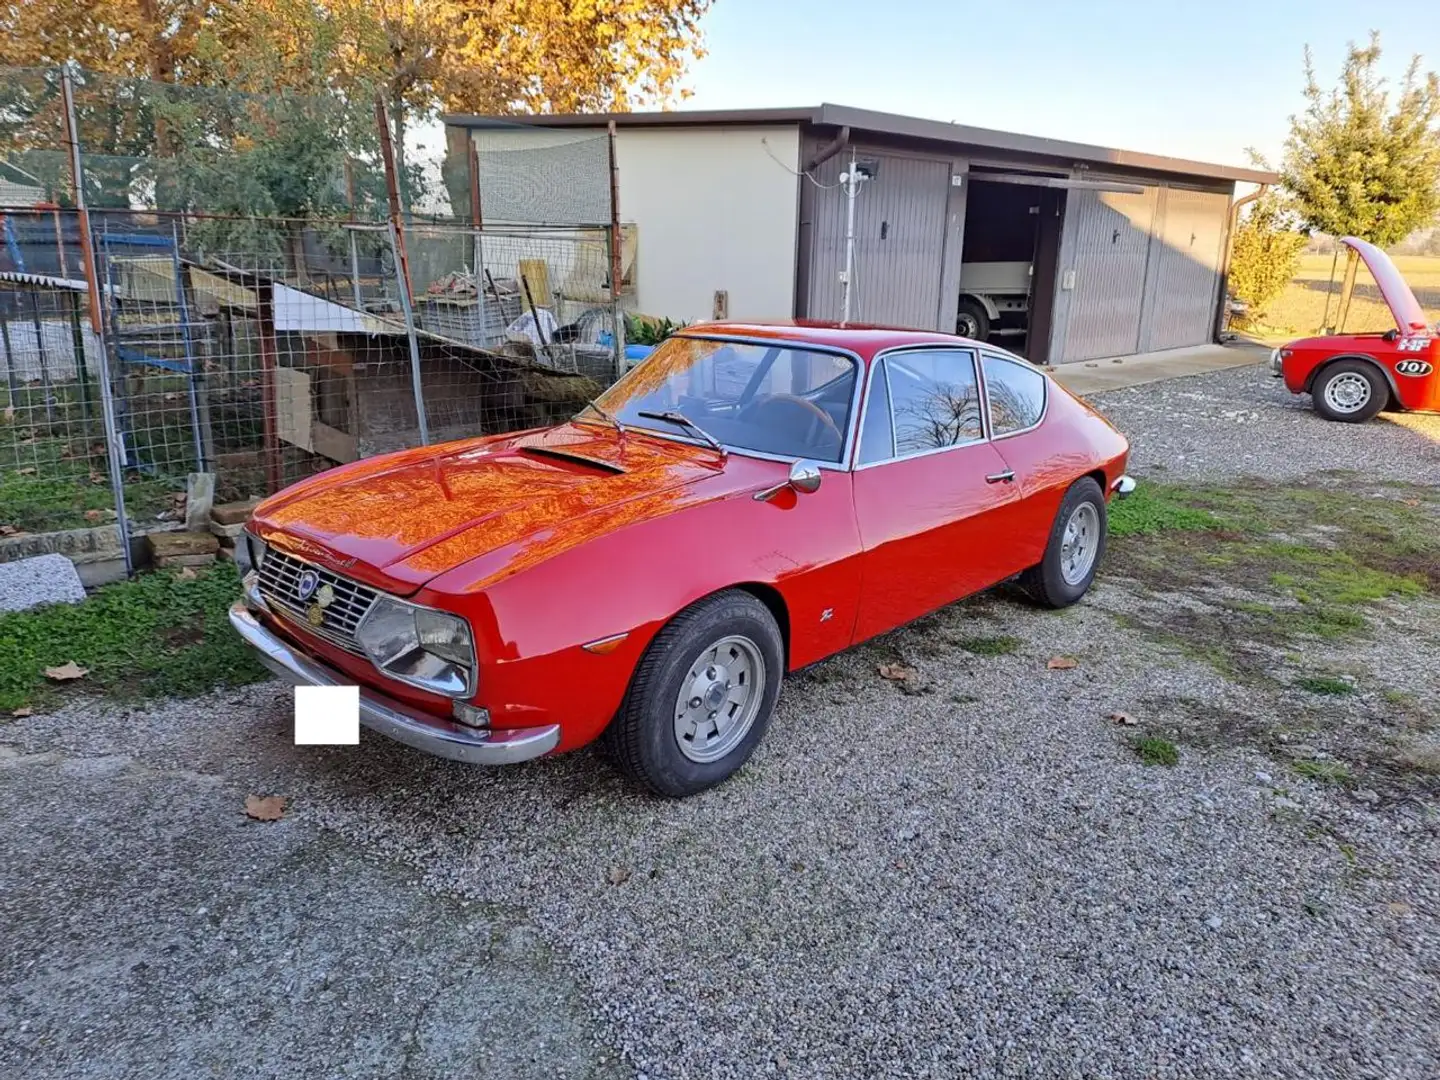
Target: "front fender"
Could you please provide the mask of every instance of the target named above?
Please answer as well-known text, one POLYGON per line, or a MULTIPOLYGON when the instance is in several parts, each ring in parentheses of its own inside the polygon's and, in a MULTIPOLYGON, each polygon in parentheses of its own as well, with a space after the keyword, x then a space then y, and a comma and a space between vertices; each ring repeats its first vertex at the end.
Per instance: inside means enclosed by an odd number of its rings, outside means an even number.
POLYGON ((826 469, 820 490, 804 496, 787 490, 769 501, 755 501, 753 493, 785 476, 784 464, 749 460, 731 466, 752 472, 756 482, 724 497, 685 506, 670 514, 603 532, 511 574, 476 585, 464 566, 431 582, 428 591, 452 596, 449 606, 470 618, 480 664, 480 686, 475 701, 488 709, 497 728, 561 724, 561 751, 583 745, 598 736, 618 710, 638 661, 661 628, 682 609, 722 589, 748 584, 767 586, 781 596, 789 623, 789 667, 797 668, 844 649, 851 643, 859 594, 859 541, 848 472, 826 469))

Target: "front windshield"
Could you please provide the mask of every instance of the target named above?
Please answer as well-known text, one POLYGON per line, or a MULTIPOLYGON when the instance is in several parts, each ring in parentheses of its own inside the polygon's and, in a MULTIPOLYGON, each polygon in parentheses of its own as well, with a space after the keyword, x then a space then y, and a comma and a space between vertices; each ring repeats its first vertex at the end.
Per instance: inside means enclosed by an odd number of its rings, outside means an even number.
MULTIPOLYGON (((779 344, 758 344, 728 340, 678 336, 667 339, 643 362, 598 398, 599 407, 623 424, 694 440, 695 432, 649 415, 676 411, 729 448, 839 464, 850 419, 857 364, 848 356, 779 344)), ((586 420, 596 417, 592 409, 584 411, 586 420)))

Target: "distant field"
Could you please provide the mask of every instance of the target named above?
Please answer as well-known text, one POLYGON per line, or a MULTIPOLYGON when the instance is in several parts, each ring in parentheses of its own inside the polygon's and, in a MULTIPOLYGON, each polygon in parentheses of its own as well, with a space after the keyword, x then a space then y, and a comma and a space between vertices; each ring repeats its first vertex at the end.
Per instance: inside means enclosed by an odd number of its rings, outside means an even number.
MULTIPOLYGON (((1332 255, 1304 255, 1297 277, 1270 306, 1262 327, 1254 328, 1260 337, 1278 339, 1317 333, 1324 325, 1328 293, 1332 291, 1329 320, 1333 323, 1345 262, 1343 253, 1334 263, 1334 282, 1331 286, 1332 255)), ((1374 282, 1362 262, 1357 274, 1355 291, 1345 329, 1353 332, 1382 331, 1395 325, 1374 282)), ((1394 260, 1432 321, 1440 321, 1440 256, 1395 256, 1394 260)))

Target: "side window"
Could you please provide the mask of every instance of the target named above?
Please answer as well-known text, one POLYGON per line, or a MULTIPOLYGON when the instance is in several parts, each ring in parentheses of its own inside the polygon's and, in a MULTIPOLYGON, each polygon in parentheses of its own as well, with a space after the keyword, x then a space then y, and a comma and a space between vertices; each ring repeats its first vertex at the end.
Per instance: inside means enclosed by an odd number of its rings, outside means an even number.
POLYGON ((858 464, 866 464, 885 460, 894 456, 893 432, 891 418, 890 398, 882 360, 874 364, 869 386, 869 394, 865 409, 859 449, 858 464))
POLYGON ((894 420, 896 453, 900 456, 980 440, 983 436, 978 385, 973 352, 951 349, 892 353, 884 358, 894 420))
POLYGON ((997 436, 1031 427, 1040 421, 1044 411, 1046 388, 1044 375, 1008 360, 986 355, 982 359, 986 384, 986 393, 991 419, 992 433, 997 436))

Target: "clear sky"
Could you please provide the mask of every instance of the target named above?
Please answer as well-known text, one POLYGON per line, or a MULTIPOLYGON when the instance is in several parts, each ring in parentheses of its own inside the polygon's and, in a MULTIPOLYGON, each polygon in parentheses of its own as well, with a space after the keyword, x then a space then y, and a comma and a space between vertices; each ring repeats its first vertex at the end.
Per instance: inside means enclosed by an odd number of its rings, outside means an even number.
POLYGON ((1303 108, 1303 47, 1310 43, 1322 86, 1337 78, 1348 40, 1365 41, 1371 28, 1381 32, 1386 71, 1396 83, 1413 53, 1422 54, 1425 70, 1440 70, 1440 0, 1217 0, 1179 4, 1133 0, 1009 0, 717 0, 705 21, 708 55, 693 66, 687 83, 694 93, 680 108, 760 108, 835 103, 1037 135, 1231 164, 1244 164, 1248 145, 1277 159, 1291 114, 1303 108))

